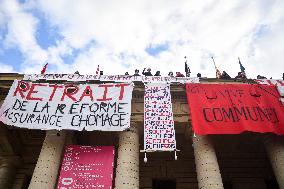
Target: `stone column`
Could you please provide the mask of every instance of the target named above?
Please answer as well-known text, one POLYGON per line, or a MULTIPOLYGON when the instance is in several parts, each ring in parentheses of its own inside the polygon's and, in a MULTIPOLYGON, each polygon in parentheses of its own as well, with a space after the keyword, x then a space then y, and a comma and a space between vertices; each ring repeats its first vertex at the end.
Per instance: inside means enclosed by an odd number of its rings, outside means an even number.
POLYGON ((60 131, 60 132, 52 130, 53 131, 46 131, 46 136, 36 165, 29 187, 29 189, 54 189, 56 185, 59 170, 64 147, 66 138, 66 131, 60 131))
POLYGON ((115 189, 139 189, 139 138, 138 129, 137 125, 133 125, 129 130, 121 132, 119 135, 119 141, 118 154, 116 172, 115 185, 115 189))
POLYGON ((0 188, 7 189, 11 188, 12 185, 14 180, 14 177, 16 173, 16 164, 17 160, 14 160, 16 159, 12 157, 8 157, 2 158, 0 156, 0 188))
POLYGON ((193 144, 195 159, 196 169, 199 189, 223 189, 223 185, 222 180, 216 155, 214 148, 208 136, 193 136, 193 144))
POLYGON ((284 140, 283 136, 270 135, 266 135, 263 140, 268 157, 269 158, 277 181, 280 189, 284 189, 284 140))

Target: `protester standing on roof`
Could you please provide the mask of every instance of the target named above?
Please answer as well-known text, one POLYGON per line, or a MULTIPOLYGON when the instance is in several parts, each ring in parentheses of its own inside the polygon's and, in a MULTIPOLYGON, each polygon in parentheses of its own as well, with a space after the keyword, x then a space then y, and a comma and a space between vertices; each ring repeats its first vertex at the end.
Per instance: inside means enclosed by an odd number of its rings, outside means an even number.
POLYGON ((153 76, 161 76, 160 73, 160 71, 156 71, 155 75, 153 76))
POLYGON ((190 77, 190 73, 191 73, 190 69, 187 64, 187 58, 185 55, 184 59, 185 57, 185 69, 186 77, 190 77))
POLYGON ((139 71, 140 70, 136 69, 135 70, 134 76, 140 76, 139 71))
POLYGON ((176 77, 186 77, 180 72, 176 72, 176 77))
POLYGON ((231 79, 230 75, 228 75, 226 71, 223 71, 223 72, 220 78, 223 79, 231 79))
POLYGON ((151 72, 151 68, 149 68, 148 67, 147 72, 145 72, 146 68, 144 68, 142 74, 145 76, 153 76, 151 72))

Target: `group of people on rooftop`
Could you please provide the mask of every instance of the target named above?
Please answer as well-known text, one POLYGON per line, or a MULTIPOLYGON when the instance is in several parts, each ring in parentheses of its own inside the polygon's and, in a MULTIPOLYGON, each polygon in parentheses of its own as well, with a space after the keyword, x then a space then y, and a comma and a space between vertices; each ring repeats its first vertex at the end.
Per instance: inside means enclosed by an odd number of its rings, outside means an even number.
MULTIPOLYGON (((223 71, 221 75, 221 72, 218 76, 218 73, 216 77, 220 79, 247 79, 245 72, 238 72, 238 75, 234 78, 233 78, 225 71, 223 71)), ((151 72, 151 68, 144 68, 142 72, 142 75, 147 76, 161 76, 161 75, 160 71, 155 71, 157 72, 153 75, 151 72)), ((186 75, 185 75, 180 72, 176 72, 176 75, 174 76, 174 74, 171 70, 168 74, 169 77, 185 77, 190 77, 190 70, 189 68, 187 73, 186 71, 186 75)), ((138 69, 135 69, 133 76, 140 76, 139 71, 138 69)), ((268 79, 265 76, 257 75, 257 79, 268 79)), ((198 73, 197 76, 198 77, 200 78, 201 77, 201 73, 198 73)), ((131 75, 127 72, 126 71, 124 75, 131 75)), ((103 75, 103 71, 100 71, 100 75, 103 75)), ((284 72, 283 74, 283 81, 284 79, 284 72)), ((272 79, 271 77, 270 79, 272 79)))
MULTIPOLYGON (((225 71, 223 71, 221 75, 221 72, 220 75, 216 77, 220 79, 247 79, 245 72, 238 72, 237 76, 233 78, 225 71)), ((155 71, 157 72, 153 75, 151 72, 151 68, 144 68, 142 72, 142 75, 147 76, 161 76, 161 75, 160 71, 155 71)), ((180 72, 176 72, 176 75, 174 76, 174 74, 171 70, 168 74, 169 77, 185 77, 190 77, 190 68, 186 74, 186 76, 180 72)), ((134 72, 133 76, 140 76, 139 71, 138 69, 135 69, 135 74, 134 72)), ((268 79, 265 76, 257 75, 257 79, 268 79)), ((201 73, 199 73, 198 72, 197 77, 201 77, 201 73)), ((127 71, 125 74, 126 75, 130 75, 127 71)), ((284 79, 284 72, 283 74, 283 81, 284 79)), ((270 79, 272 79, 271 77, 270 79)))
MULTIPOLYGON (((142 75, 147 76, 161 76, 161 75, 160 71, 155 71, 157 72, 153 75, 151 72, 151 68, 144 68, 142 72, 142 75)), ((176 75, 174 76, 174 74, 171 70, 168 74, 168 76, 172 77, 185 77, 184 73, 183 75, 181 72, 176 72, 176 75)), ((138 69, 135 69, 135 72, 133 76, 140 76, 139 71, 138 69)), ((190 77, 190 73, 189 74, 185 74, 188 76, 186 77, 190 77)), ((127 73, 126 71, 125 75, 129 75, 128 71, 127 73)), ((200 76, 201 78, 201 73, 200 76)))

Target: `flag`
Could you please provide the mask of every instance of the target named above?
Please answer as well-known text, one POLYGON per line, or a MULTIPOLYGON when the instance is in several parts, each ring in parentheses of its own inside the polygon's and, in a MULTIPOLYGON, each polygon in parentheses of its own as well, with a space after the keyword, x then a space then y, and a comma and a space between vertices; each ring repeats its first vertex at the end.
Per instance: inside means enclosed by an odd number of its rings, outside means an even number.
POLYGON ((48 64, 47 62, 43 68, 42 67, 41 74, 45 74, 48 64))
POLYGON ((217 67, 214 59, 212 55, 211 59, 212 58, 215 68, 216 72, 216 78, 220 79, 222 74, 221 73, 219 69, 217 67))
POLYGON ((96 75, 99 75, 100 71, 99 66, 99 64, 96 71, 96 75))
POLYGON ((216 66, 215 70, 216 68, 216 78, 220 79, 222 74, 221 73, 219 70, 219 68, 218 70, 216 66))
POLYGON ((188 69, 189 69, 186 61, 185 64, 185 73, 188 73, 188 69))
POLYGON ((240 58, 238 58, 241 72, 245 73, 245 69, 240 60, 240 58))

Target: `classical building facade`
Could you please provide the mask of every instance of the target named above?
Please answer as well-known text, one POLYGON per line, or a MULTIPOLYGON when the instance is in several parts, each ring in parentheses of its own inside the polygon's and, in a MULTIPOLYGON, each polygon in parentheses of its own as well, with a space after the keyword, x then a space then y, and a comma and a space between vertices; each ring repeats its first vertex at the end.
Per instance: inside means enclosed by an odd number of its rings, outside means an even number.
MULTIPOLYGON (((91 145, 112 145, 116 148, 113 188, 118 189, 221 189, 284 189, 284 138, 280 136, 247 132, 239 135, 222 135, 196 136, 192 133, 191 124, 184 85, 174 84, 171 88, 177 147, 180 151, 176 152, 179 159, 175 160, 173 152, 155 152, 147 154, 148 162, 144 164, 144 154, 139 151, 143 149, 143 119, 144 87, 143 83, 137 83, 134 88, 132 101, 131 126, 129 130, 121 132, 81 131, 83 132, 64 130, 59 132, 54 130, 48 131, 23 129, 5 125, 1 122, 0 131, 0 189, 52 189, 56 187, 59 171, 61 164, 64 146, 68 144, 91 145)), ((0 100, 2 104, 14 79, 21 79, 24 75, 14 74, 0 74, 0 100)), ((205 79, 200 82, 223 82, 225 81, 205 79)))

